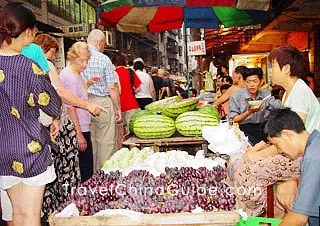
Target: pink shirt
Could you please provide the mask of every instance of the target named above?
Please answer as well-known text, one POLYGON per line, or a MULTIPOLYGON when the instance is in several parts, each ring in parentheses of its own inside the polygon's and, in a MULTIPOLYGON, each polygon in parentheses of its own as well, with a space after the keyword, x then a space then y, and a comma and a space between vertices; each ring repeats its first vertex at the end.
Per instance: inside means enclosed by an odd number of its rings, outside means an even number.
MULTIPOLYGON (((76 74, 67 67, 61 71, 60 75, 60 79, 64 87, 73 93, 80 98, 86 100, 88 100, 88 94, 84 87, 84 83, 81 76, 76 75, 76 74)), ((90 113, 86 110, 79 108, 75 107, 79 122, 80 126, 82 132, 86 132, 90 131, 91 117, 90 113)), ((70 105, 65 104, 66 108, 70 107, 70 105)))

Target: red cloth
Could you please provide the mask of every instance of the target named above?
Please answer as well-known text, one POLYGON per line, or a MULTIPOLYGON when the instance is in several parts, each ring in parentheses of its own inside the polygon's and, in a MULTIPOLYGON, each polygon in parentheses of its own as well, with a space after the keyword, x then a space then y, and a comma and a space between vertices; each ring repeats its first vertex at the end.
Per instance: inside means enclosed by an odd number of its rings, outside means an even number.
MULTIPOLYGON (((134 94, 133 93, 132 86, 131 84, 129 70, 124 67, 118 67, 117 66, 116 71, 118 74, 121 87, 121 93, 120 97, 121 107, 121 111, 124 112, 135 109, 139 108, 139 106, 136 99, 134 94)), ((134 72, 134 87, 137 88, 141 85, 141 82, 137 75, 134 72)))

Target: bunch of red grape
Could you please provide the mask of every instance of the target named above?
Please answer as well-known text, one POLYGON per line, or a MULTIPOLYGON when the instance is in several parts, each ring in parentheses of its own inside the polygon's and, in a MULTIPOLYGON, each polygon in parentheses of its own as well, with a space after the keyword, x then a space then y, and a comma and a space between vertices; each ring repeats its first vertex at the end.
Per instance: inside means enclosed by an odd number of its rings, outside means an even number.
POLYGON ((80 215, 91 215, 105 209, 129 209, 147 214, 160 213, 167 213, 190 212, 198 206, 207 211, 213 211, 222 210, 229 211, 234 209, 236 196, 227 192, 228 186, 221 181, 226 178, 226 169, 219 166, 209 170, 204 167, 195 170, 191 167, 173 168, 166 168, 164 173, 159 176, 155 177, 149 172, 145 170, 134 170, 126 176, 122 176, 119 171, 113 172, 106 174, 102 171, 98 171, 92 178, 79 187, 86 187, 89 191, 86 195, 75 193, 69 197, 68 202, 62 206, 57 210, 60 210, 70 203, 75 203, 80 212, 80 215), (105 192, 101 192, 102 187, 105 192), (95 189, 94 193, 90 192, 95 189))

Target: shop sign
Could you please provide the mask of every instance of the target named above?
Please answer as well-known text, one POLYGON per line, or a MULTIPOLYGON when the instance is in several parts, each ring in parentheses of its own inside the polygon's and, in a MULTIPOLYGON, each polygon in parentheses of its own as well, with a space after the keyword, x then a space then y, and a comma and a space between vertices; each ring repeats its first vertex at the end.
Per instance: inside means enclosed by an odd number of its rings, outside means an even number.
POLYGON ((205 55, 206 55, 206 50, 205 41, 196 41, 192 42, 189 42, 187 46, 188 51, 188 55, 190 56, 205 55))
POLYGON ((65 31, 65 36, 68 37, 84 37, 88 36, 90 30, 90 26, 91 25, 83 23, 85 24, 78 24, 67 26, 65 26, 63 30, 65 31))
POLYGON ((64 38, 62 37, 60 38, 56 38, 56 41, 57 39, 59 45, 59 49, 57 53, 56 54, 56 59, 54 61, 55 66, 59 74, 66 66, 64 50, 64 38))

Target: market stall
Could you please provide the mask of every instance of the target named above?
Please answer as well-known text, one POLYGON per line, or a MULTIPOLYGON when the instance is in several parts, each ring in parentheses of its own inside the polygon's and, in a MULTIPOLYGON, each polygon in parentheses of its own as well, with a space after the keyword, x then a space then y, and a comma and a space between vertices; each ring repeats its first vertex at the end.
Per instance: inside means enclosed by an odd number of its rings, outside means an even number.
POLYGON ((110 159, 106 160, 103 168, 95 173, 90 179, 76 188, 69 188, 71 193, 66 202, 61 205, 49 220, 51 226, 80 225, 109 225, 113 226, 140 225, 160 226, 164 225, 177 226, 183 225, 198 226, 221 225, 236 225, 240 219, 240 215, 245 217, 244 213, 239 210, 236 192, 227 192, 232 189, 232 184, 227 176, 227 165, 229 157, 239 155, 248 144, 245 135, 235 126, 231 126, 227 123, 220 123, 215 109, 211 105, 197 108, 199 100, 195 98, 184 100, 174 97, 165 100, 156 102, 146 107, 147 111, 141 111, 132 116, 130 123, 130 129, 134 135, 124 142, 129 148, 124 147, 116 152, 110 159), (183 145, 188 146, 190 151, 195 145, 201 145, 193 155, 188 151, 179 150, 183 145), (201 146, 205 142, 211 154, 206 153, 201 146), (164 146, 169 149, 162 152, 158 152, 164 146), (172 146, 177 146, 176 150, 171 150, 172 146))

